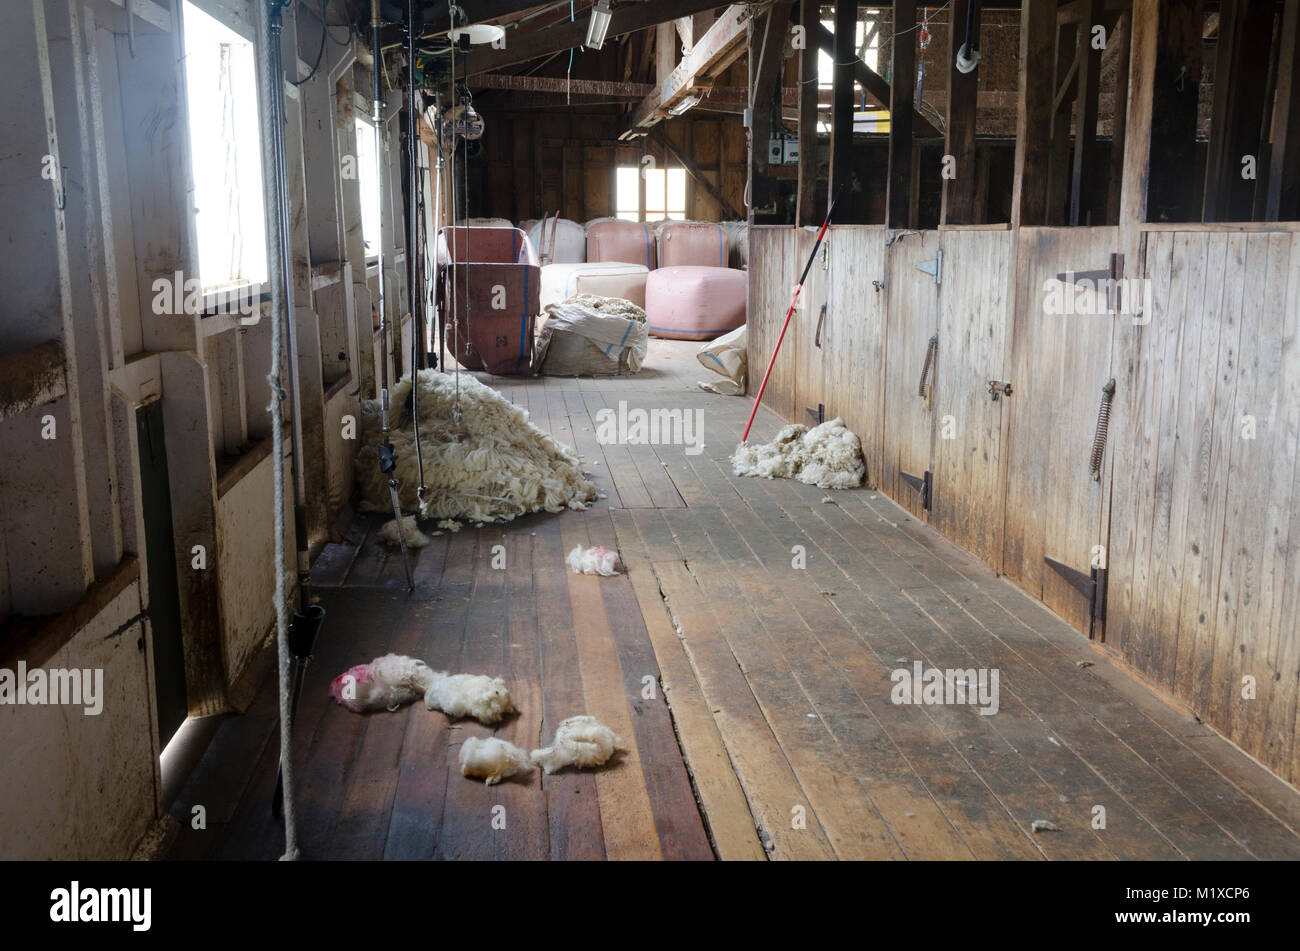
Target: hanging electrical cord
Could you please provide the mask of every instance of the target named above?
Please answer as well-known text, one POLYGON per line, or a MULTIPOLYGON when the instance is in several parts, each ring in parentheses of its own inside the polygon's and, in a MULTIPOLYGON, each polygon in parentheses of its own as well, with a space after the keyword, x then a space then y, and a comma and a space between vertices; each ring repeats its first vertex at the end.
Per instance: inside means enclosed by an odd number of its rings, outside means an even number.
MULTIPOLYGON (((389 342, 388 307, 385 291, 382 216, 381 212, 380 221, 381 227, 377 258, 381 353, 381 381, 380 400, 382 439, 377 451, 381 472, 386 475, 395 519, 398 524, 398 536, 409 590, 415 589, 408 548, 402 528, 402 516, 399 499, 400 480, 396 478, 397 454, 390 438, 389 342)), ((383 194, 384 143, 381 76, 383 71, 380 46, 381 20, 379 0, 371 0, 372 49, 374 60, 372 67, 373 86, 372 119, 374 125, 378 206, 382 210, 384 205, 383 194)))
POLYGON ((321 0, 320 4, 319 15, 322 25, 321 41, 316 56, 315 61, 307 76, 300 80, 289 80, 291 86, 298 87, 311 80, 316 74, 322 62, 328 32, 328 25, 326 19, 326 8, 329 0, 321 0))

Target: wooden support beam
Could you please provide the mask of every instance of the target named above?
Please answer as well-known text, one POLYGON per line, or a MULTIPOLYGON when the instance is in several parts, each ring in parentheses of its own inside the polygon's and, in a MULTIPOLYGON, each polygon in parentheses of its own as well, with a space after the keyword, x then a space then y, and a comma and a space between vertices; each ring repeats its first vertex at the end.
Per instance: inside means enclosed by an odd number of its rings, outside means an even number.
POLYGON ((895 33, 891 41, 892 50, 889 152, 886 210, 886 227, 895 229, 916 227, 916 191, 913 187, 913 165, 915 145, 913 134, 913 122, 917 64, 917 35, 912 27, 916 22, 917 0, 894 0, 893 5, 895 33))
MULTIPOLYGON (((847 186, 851 188, 853 173, 854 65, 856 57, 857 0, 836 0, 834 42, 831 53, 833 64, 833 87, 832 91, 829 195, 831 200, 847 186)), ((851 198, 840 205, 840 223, 852 222, 853 216, 848 212, 851 198)))
POLYGON ((1024 0, 1021 9, 1019 80, 1020 97, 1017 116, 1016 149, 1012 207, 1012 227, 1043 225, 1048 221, 1048 178, 1051 138, 1051 126, 1054 88, 1042 81, 1043 71, 1050 71, 1053 60, 1057 27, 1056 5, 1054 0, 1024 0))
POLYGON ((777 89, 784 63, 784 54, 793 0, 776 0, 764 18, 759 33, 761 40, 757 45, 752 78, 751 106, 751 140, 750 217, 777 214, 774 204, 776 197, 775 182, 769 172, 770 167, 768 149, 773 127, 773 114, 777 89))
MULTIPOLYGON (((862 87, 869 97, 882 107, 888 108, 890 101, 890 83, 859 59, 852 64, 854 82, 862 87)), ((943 134, 919 111, 913 110, 914 134, 919 138, 944 138, 943 134)), ((810 32, 810 36, 814 38, 819 49, 835 59, 835 35, 818 22, 816 30, 810 32)))
MULTIPOLYGON (((966 41, 966 23, 972 0, 954 0, 950 20, 950 43, 948 59, 948 105, 944 154, 953 158, 955 177, 943 179, 941 218, 942 224, 970 224, 975 222, 976 166, 975 153, 979 68, 964 74, 956 66, 957 53, 966 41)), ((972 26, 974 35, 978 36, 980 20, 979 7, 976 3, 972 26)))
POLYGON ((569 79, 562 77, 549 77, 492 73, 485 73, 469 78, 466 82, 471 89, 489 89, 530 92, 544 92, 565 95, 590 95, 605 98, 623 98, 634 100, 645 96, 656 88, 653 84, 595 80, 569 79))
POLYGON ((1095 170, 1096 138, 1101 60, 1101 49, 1095 49, 1092 39, 1093 26, 1098 24, 1102 9, 1101 0, 1088 0, 1083 20, 1076 34, 1075 56, 1078 63, 1078 94, 1076 98, 1074 153, 1070 182, 1069 225, 1091 224, 1090 208, 1084 207, 1090 199, 1095 170))
POLYGON ((1269 221, 1294 220, 1300 217, 1300 0, 1285 0, 1281 26, 1278 75, 1271 158, 1264 217, 1269 221))
MULTIPOLYGON (((656 88, 649 92, 633 112, 629 129, 643 129, 651 127, 669 115, 669 111, 699 88, 707 89, 713 77, 729 66, 744 52, 751 9, 743 4, 735 4, 728 8, 674 68, 670 68, 667 75, 656 76, 656 88)), ((671 50, 676 50, 672 30, 665 32, 662 24, 656 39, 656 47, 668 45, 671 50)))
MULTIPOLYGON (((799 154, 796 225, 819 224, 824 212, 816 203, 818 161, 817 156, 817 128, 819 99, 818 78, 818 50, 812 46, 806 45, 800 52, 800 85, 798 89, 798 120, 799 154)), ((811 38, 816 28, 820 27, 819 16, 819 0, 802 0, 800 7, 800 24, 803 28, 806 42, 811 38)))
POLYGON ((656 142, 683 167, 686 172, 717 202, 724 215, 730 219, 739 219, 743 216, 728 202, 720 188, 706 177, 694 162, 667 137, 661 125, 652 131, 649 137, 656 142))
MULTIPOLYGON (((1111 152, 1109 162, 1109 173, 1106 224, 1114 224, 1119 220, 1128 117, 1128 109, 1115 108, 1112 117, 1111 152)), ((1132 21, 1131 12, 1126 10, 1119 13, 1115 26, 1110 32, 1109 45, 1119 44, 1116 56, 1116 82, 1114 103, 1127 104, 1128 98, 1132 32, 1132 21)))
POLYGON ((1203 215, 1205 221, 1251 220, 1256 179, 1243 178, 1243 157, 1253 156, 1257 169, 1262 163, 1259 146, 1263 135, 1268 67, 1267 43, 1273 35, 1274 0, 1223 0, 1220 10, 1212 120, 1206 167, 1203 215))
MULTIPOLYGON (((565 21, 542 30, 520 35, 508 35, 506 48, 494 49, 489 46, 475 49, 462 61, 458 59, 457 76, 470 76, 480 73, 497 71, 507 66, 529 61, 553 53, 581 46, 585 40, 589 18, 583 17, 571 22, 565 21)), ((632 3, 614 10, 607 35, 610 39, 716 7, 716 0, 655 0, 655 2, 632 3)))

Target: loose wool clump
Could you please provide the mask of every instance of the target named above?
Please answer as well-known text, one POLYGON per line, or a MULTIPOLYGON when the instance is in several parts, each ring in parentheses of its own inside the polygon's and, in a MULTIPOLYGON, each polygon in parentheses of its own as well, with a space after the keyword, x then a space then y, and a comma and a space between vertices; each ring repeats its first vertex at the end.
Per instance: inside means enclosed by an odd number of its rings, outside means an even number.
POLYGON ((495 737, 487 738, 469 737, 462 745, 459 756, 463 776, 484 779, 486 785, 493 785, 517 773, 532 768, 527 752, 508 742, 495 737))
POLYGON ((752 446, 742 443, 736 449, 731 460, 735 475, 795 479, 806 484, 827 488, 841 489, 860 486, 865 476, 865 467, 859 438, 845 427, 841 419, 835 418, 810 429, 800 424, 792 424, 782 428, 773 441, 765 445, 752 446))
POLYGON ((532 762, 542 767, 548 775, 566 766, 591 767, 602 765, 610 759, 621 739, 591 716, 581 715, 567 718, 559 725, 551 746, 531 751, 532 762))
POLYGON ((382 710, 392 711, 425 695, 426 690, 435 673, 421 661, 407 656, 389 654, 375 659, 370 664, 356 665, 331 681, 330 694, 335 700, 354 712, 362 712, 382 710))
MULTIPOLYGON (((425 547, 431 543, 431 539, 418 528, 416 515, 403 516, 400 522, 400 535, 405 538, 406 546, 413 549, 425 547)), ((399 535, 399 523, 397 519, 391 519, 375 534, 379 540, 391 546, 398 546, 401 542, 399 535)))
MULTIPOLYGON (((390 392, 390 439, 397 452, 396 478, 400 480, 399 503, 404 511, 417 511, 428 520, 458 519, 479 522, 506 521, 530 512, 585 508, 598 497, 596 487, 582 475, 579 456, 528 421, 528 413, 470 375, 459 375, 459 414, 455 377, 433 369, 420 371, 417 403, 426 495, 422 502, 417 495, 420 482, 410 404, 411 378, 400 379, 390 392)), ((362 445, 354 463, 363 510, 385 510, 391 507, 387 476, 379 470, 377 447, 382 438, 379 400, 367 400, 362 403, 362 445)))
POLYGON ((567 554, 566 562, 572 571, 579 574, 597 574, 603 576, 611 576, 618 573, 620 564, 617 551, 600 546, 584 549, 579 545, 567 554))
POLYGON ((509 714, 515 712, 509 692, 503 680, 482 675, 466 674, 449 675, 445 672, 433 671, 424 695, 426 706, 429 710, 439 710, 454 718, 471 717, 486 725, 494 724, 509 714))

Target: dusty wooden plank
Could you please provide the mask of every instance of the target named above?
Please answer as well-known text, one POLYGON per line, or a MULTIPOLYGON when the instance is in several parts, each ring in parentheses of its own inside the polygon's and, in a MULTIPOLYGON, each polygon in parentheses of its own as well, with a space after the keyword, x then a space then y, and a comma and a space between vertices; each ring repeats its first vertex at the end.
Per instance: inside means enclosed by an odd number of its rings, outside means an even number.
MULTIPOLYGON (((613 636, 648 793, 664 859, 709 860, 713 856, 678 743, 664 693, 661 689, 661 676, 634 591, 625 574, 601 581, 600 590, 613 636)), ((601 544, 616 546, 614 526, 607 513, 590 513, 586 518, 590 535, 601 544)))
POLYGON ((787 757, 787 746, 774 734, 733 651, 721 633, 714 613, 682 562, 662 514, 636 510, 633 518, 647 551, 703 693, 708 700, 767 850, 773 858, 833 858, 835 854, 816 808, 808 816, 806 829, 792 829, 791 810, 796 806, 810 807, 809 799, 787 757))
MULTIPOLYGON (((584 694, 582 707, 565 715, 589 714, 610 728, 622 739, 621 754, 595 772, 607 852, 610 859, 655 859, 663 857, 642 763, 608 619, 598 586, 603 578, 566 572, 584 694)), ((586 527, 571 519, 559 523, 564 549, 591 544, 586 527)))
POLYGON ((718 857, 725 860, 761 860, 766 858, 749 807, 710 708, 675 630, 639 533, 629 513, 611 512, 618 539, 618 545, 659 669, 659 678, 695 789, 701 803, 709 834, 718 857))

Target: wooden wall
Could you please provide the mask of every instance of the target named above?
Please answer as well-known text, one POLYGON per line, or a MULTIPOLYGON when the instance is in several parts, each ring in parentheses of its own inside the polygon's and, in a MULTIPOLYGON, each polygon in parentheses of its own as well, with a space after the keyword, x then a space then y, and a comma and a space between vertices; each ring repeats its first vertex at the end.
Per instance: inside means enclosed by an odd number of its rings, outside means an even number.
MULTIPOLYGON (((479 153, 470 159, 470 217, 501 217, 517 222, 560 211, 562 217, 582 222, 615 214, 615 168, 619 165, 639 165, 644 155, 653 155, 659 167, 681 167, 653 137, 633 143, 619 143, 617 115, 544 110, 530 114, 484 111, 487 126, 479 153)), ((700 113, 708 118, 680 118, 662 124, 663 133, 683 154, 690 157, 698 172, 720 190, 732 209, 743 214, 747 155, 746 134, 738 116, 700 113)), ((687 217, 697 221, 729 220, 707 189, 687 174, 687 217)))
MULTIPOLYGON (((1117 228, 956 229, 903 234, 890 244, 880 227, 840 227, 829 231, 828 269, 816 261, 764 398, 771 409, 800 423, 819 402, 861 435, 872 484, 1020 585, 1085 634, 1089 629, 1088 600, 1047 558, 1087 575, 1094 562, 1110 571, 1107 613, 1094 627, 1094 640, 1293 784, 1300 779, 1300 747, 1295 743, 1300 672, 1300 560, 1292 555, 1300 539, 1297 447, 1300 442, 1300 237, 1293 232, 1191 231, 1144 231, 1139 261, 1129 261, 1128 312, 1108 313, 1099 293, 1057 280, 1060 273, 1105 269, 1121 242, 1117 228), (1100 478, 1093 479, 1089 463, 1102 389, 1113 376, 1118 381, 1100 478), (930 405, 917 394, 927 342, 936 331, 939 339, 930 405), (932 471, 932 506, 927 512, 903 473, 921 476, 932 471), (915 267, 942 252, 942 284, 915 267), (1013 395, 990 399, 991 380, 1011 382, 1013 395), (818 348, 814 339, 822 303, 828 306, 818 348), (1074 313, 1053 312, 1064 294, 1073 301, 1074 313), (1243 698, 1243 677, 1254 677, 1254 699, 1243 698)), ((782 227, 750 228, 750 366, 753 392, 770 357, 793 286, 812 246, 811 232, 782 227)))

